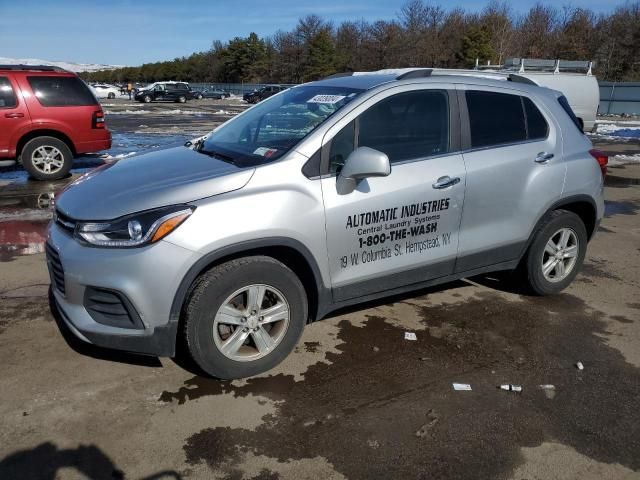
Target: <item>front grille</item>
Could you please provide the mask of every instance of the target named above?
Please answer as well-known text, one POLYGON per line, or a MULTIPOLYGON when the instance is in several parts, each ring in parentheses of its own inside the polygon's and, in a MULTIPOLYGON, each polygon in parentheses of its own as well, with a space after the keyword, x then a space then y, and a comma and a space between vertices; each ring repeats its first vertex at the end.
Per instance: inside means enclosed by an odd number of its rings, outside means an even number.
POLYGON ((106 289, 88 286, 85 290, 84 299, 84 304, 85 308, 94 321, 106 325, 123 328, 144 328, 139 315, 129 300, 123 293, 113 290, 106 289))
POLYGON ((74 233, 76 225, 76 221, 56 209, 54 216, 55 223, 61 227, 64 230, 72 234, 74 233))
POLYGON ((54 287, 64 295, 66 293, 65 288, 64 270, 58 253, 54 247, 48 242, 45 245, 45 250, 47 259, 50 269, 52 280, 54 287))

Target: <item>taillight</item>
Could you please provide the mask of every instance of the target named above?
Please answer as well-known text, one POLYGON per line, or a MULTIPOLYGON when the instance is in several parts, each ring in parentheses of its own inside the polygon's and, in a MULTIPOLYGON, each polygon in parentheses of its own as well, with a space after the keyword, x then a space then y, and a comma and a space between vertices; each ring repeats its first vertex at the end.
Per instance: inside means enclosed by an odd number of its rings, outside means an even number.
POLYGON ((608 156, 602 152, 596 149, 590 149, 589 152, 593 158, 597 161, 600 167, 603 177, 606 176, 608 160, 608 156))
POLYGON ((93 112, 92 123, 92 128, 95 129, 104 129, 105 127, 105 121, 104 114, 101 110, 99 111, 95 111, 93 112))

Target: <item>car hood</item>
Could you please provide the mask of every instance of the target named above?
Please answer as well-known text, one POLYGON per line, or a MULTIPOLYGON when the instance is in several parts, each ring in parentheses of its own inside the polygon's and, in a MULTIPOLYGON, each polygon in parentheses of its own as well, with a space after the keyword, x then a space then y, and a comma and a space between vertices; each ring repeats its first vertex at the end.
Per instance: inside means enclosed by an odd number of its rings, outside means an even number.
POLYGON ((190 202, 199 199, 240 189, 247 184, 256 168, 241 168, 184 147, 178 147, 123 159, 99 169, 79 179, 61 194, 56 200, 56 208, 66 215, 77 220, 111 220, 128 214, 159 207, 190 202))

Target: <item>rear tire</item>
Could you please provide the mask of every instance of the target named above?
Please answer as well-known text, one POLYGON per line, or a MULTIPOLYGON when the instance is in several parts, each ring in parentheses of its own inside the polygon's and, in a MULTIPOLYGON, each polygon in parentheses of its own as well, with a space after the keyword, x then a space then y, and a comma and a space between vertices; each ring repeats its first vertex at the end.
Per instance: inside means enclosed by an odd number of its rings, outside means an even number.
POLYGON ((150 103, 152 100, 151 96, 147 95, 146 94, 143 98, 144 103, 150 103))
POLYGON ((177 98, 177 102, 180 103, 185 103, 186 101, 186 97, 184 96, 180 96, 177 98))
POLYGON ((201 276, 197 281, 186 306, 183 326, 187 349, 195 362, 207 374, 222 379, 244 378, 270 370, 287 357, 299 340, 308 316, 307 298, 303 285, 293 271, 277 260, 266 256, 254 256, 232 260, 217 266, 201 276), (263 299, 254 301, 250 298, 263 299))
POLYGON ((588 239, 585 225, 579 216, 572 212, 564 210, 554 210, 544 219, 542 224, 534 235, 532 242, 521 264, 522 279, 529 290, 538 295, 549 295, 558 293, 566 288, 575 278, 582 266, 586 252, 588 239))
POLYGON ((56 180, 66 177, 70 171, 73 161, 73 153, 67 144, 55 137, 44 136, 32 139, 25 145, 21 153, 21 157, 24 168, 30 175, 34 179, 47 181, 56 180))
POLYGON ((109 92, 111 93, 108 93, 108 97, 106 98, 111 99, 115 99, 115 94, 113 92, 109 92))

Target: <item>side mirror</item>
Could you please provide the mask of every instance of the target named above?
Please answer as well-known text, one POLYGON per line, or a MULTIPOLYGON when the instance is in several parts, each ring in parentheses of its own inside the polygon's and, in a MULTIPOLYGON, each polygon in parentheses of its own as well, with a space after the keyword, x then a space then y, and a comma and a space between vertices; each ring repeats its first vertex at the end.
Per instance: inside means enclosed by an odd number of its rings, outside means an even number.
POLYGON ((384 153, 368 147, 359 147, 348 156, 344 165, 337 178, 337 192, 342 195, 353 192, 360 180, 371 177, 382 177, 387 176, 391 173, 391 168, 388 156, 384 153))

